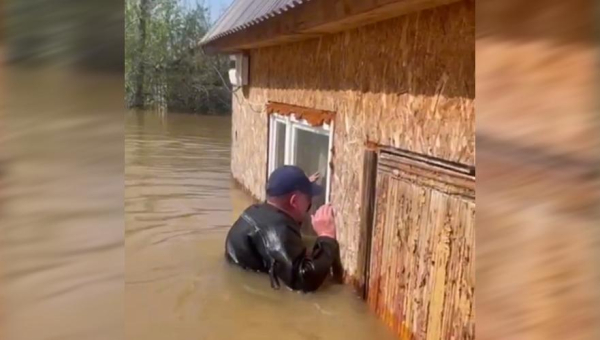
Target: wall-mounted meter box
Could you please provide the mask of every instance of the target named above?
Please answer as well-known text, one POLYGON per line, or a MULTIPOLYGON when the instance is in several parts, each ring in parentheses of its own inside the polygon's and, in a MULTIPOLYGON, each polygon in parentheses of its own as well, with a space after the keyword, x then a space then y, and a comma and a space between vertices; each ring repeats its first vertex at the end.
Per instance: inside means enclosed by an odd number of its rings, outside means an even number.
POLYGON ((240 53, 238 54, 230 55, 230 62, 229 77, 230 83, 234 86, 243 86, 248 84, 248 76, 249 60, 248 55, 240 53))

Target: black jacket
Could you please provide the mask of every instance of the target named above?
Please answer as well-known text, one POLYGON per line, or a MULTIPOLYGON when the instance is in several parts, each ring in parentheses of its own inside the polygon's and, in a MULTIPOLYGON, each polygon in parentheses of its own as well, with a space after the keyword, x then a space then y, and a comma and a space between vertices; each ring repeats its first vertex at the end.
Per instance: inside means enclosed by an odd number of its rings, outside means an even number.
POLYGON ((267 203, 253 205, 246 209, 234 224, 227 235, 225 254, 229 261, 240 266, 245 269, 269 273, 272 287, 279 288, 279 279, 283 280, 288 287, 295 290, 314 291, 321 285, 329 273, 334 263, 339 257, 338 243, 335 239, 327 237, 318 237, 312 253, 308 255, 300 234, 300 225, 284 212, 267 203))

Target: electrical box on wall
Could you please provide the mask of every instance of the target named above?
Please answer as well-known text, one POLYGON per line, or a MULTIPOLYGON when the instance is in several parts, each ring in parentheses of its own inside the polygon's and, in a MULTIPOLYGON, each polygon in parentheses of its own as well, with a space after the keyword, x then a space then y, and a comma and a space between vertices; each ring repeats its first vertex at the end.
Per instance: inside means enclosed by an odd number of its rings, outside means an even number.
POLYGON ((249 69, 248 55, 240 53, 233 55, 230 56, 231 64, 230 62, 229 77, 230 83, 234 86, 243 86, 248 84, 248 67, 249 69))

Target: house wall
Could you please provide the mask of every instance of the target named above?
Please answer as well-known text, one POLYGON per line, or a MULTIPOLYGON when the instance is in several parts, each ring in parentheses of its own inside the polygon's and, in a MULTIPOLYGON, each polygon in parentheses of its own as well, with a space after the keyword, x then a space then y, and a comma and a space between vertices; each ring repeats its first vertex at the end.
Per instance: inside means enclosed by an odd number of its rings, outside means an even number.
POLYGON ((424 11, 308 41, 250 51, 250 65, 249 86, 233 97, 233 128, 232 172, 234 177, 259 199, 264 198, 267 162, 268 116, 263 112, 257 112, 269 100, 335 112, 331 200, 337 212, 336 217, 342 259, 349 281, 358 274, 357 259, 360 245, 359 208, 364 146, 367 141, 374 142, 469 165, 475 164, 474 107, 475 80, 474 27, 474 2, 466 1, 424 11))

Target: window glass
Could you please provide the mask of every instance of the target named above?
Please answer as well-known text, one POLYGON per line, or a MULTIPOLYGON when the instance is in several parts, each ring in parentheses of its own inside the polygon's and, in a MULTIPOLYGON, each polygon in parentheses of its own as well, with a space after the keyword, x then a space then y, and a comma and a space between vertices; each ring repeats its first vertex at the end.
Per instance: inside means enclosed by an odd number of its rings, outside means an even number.
MULTIPOLYGON (((328 136, 301 129, 296 129, 295 141, 294 145, 295 151, 295 159, 294 164, 303 169, 305 173, 309 176, 317 172, 319 172, 321 176, 318 183, 324 187, 326 187, 327 174, 328 169, 327 162, 328 156, 329 138, 328 136)), ((315 198, 313 205, 319 206, 325 203, 325 194, 315 198)))
MULTIPOLYGON (((327 185, 328 172, 327 159, 328 161, 329 136, 316 133, 301 129, 296 129, 295 141, 294 145, 295 157, 294 164, 303 169, 305 173, 309 176, 317 172, 320 172, 320 178, 317 183, 324 188, 323 194, 314 198, 312 203, 311 214, 315 212, 317 208, 325 203, 325 189, 327 185)), ((310 235, 315 235, 308 220, 302 227, 302 233, 310 235)))
POLYGON ((285 157, 285 151, 286 129, 286 124, 283 122, 275 122, 276 134, 275 139, 276 137, 275 146, 275 160, 274 164, 275 168, 284 165, 285 157))

